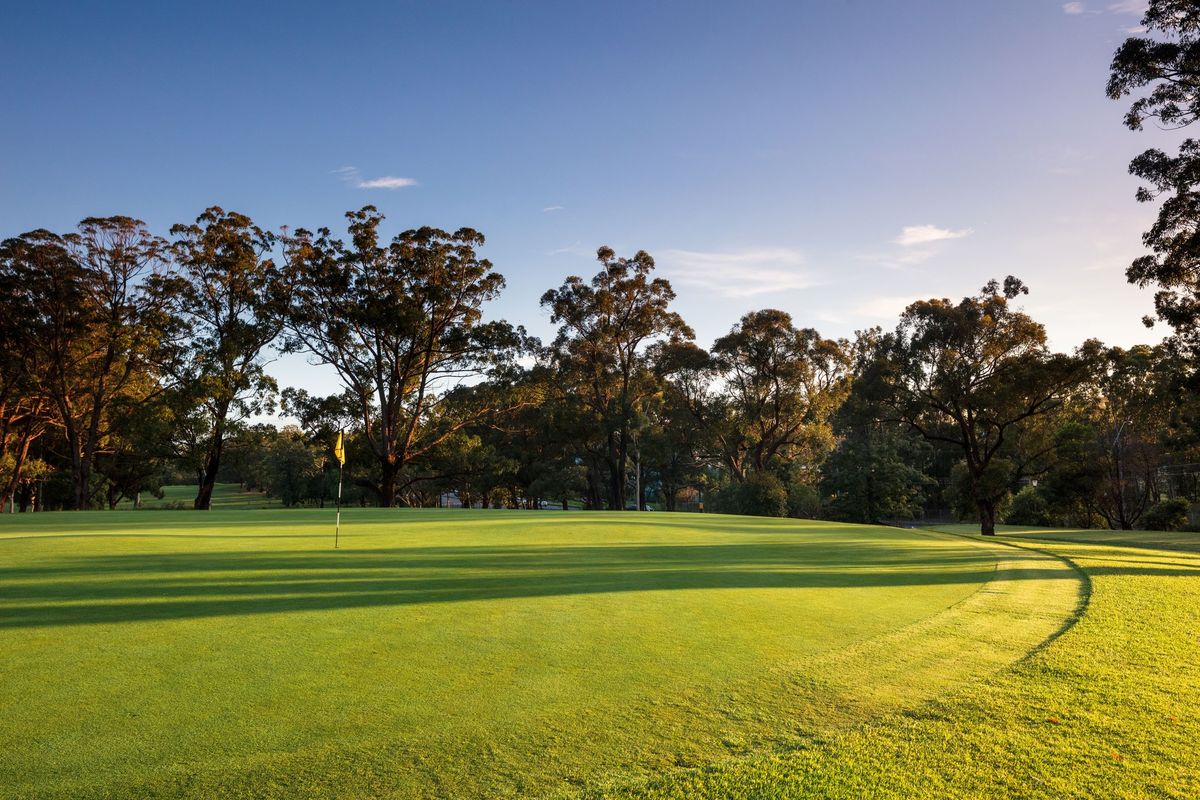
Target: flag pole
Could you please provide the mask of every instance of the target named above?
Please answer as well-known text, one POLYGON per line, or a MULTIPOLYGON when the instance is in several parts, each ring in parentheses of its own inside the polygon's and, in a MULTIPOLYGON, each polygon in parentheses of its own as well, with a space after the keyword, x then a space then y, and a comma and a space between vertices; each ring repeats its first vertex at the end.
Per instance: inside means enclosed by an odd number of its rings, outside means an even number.
POLYGON ((339 462, 339 479, 336 516, 335 521, 335 549, 338 549, 340 533, 340 509, 342 497, 342 487, 343 465, 339 462))
POLYGON ((342 498, 343 474, 345 456, 344 453, 344 431, 339 430, 338 437, 335 447, 335 457, 339 464, 339 478, 337 498, 337 507, 335 521, 335 549, 338 549, 340 534, 340 514, 342 498))

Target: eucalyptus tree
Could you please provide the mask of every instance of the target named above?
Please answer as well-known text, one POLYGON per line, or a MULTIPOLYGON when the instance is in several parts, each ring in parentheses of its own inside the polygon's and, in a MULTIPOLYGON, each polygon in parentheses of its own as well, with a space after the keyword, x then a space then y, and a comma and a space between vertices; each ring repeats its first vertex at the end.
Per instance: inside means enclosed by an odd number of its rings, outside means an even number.
POLYGON ((1039 469, 1052 445, 1042 445, 1040 418, 1055 411, 1085 376, 1087 360, 1048 351, 1044 327, 1010 303, 1028 289, 1011 275, 1002 284, 991 280, 979 293, 956 303, 944 298, 919 301, 908 306, 894 332, 880 337, 876 357, 859 378, 868 397, 880 405, 885 419, 901 422, 930 441, 955 447, 963 457, 962 474, 970 500, 977 509, 983 535, 994 535, 998 504, 1014 485, 1032 469, 1039 469))
POLYGON ((70 508, 83 509, 93 504, 92 470, 115 422, 110 406, 119 398, 142 400, 157 393, 157 384, 144 378, 156 362, 164 321, 161 309, 146 290, 146 281, 163 267, 166 243, 149 232, 141 221, 122 216, 83 219, 76 231, 60 236, 45 230, 33 231, 0 243, 0 293, 4 298, 7 332, 18 354, 16 367, 31 398, 45 398, 55 427, 61 428, 71 469, 70 508))
POLYGON ((404 468, 451 436, 498 410, 487 403, 460 410, 455 419, 439 413, 450 388, 511 361, 527 345, 524 331, 501 321, 488 322, 483 319, 483 306, 498 296, 506 281, 475 250, 484 243, 484 235, 466 227, 452 233, 432 227, 405 230, 387 244, 380 241, 379 227, 385 218, 371 205, 347 214, 349 241, 335 238, 329 229, 297 230, 285 239, 287 285, 290 293, 286 306, 286 348, 309 354, 316 363, 331 365, 355 400, 364 435, 379 466, 378 499, 384 507, 396 504, 398 480, 404 468))
POLYGON ((173 350, 165 366, 175 381, 181 414, 194 434, 199 485, 194 507, 203 511, 209 509, 227 437, 248 416, 270 410, 277 384, 265 371, 266 356, 281 330, 279 271, 270 255, 277 237, 255 225, 249 217, 214 206, 205 210, 193 224, 179 224, 171 227, 174 273, 154 282, 155 294, 174 317, 173 350))
POLYGON ((817 466, 833 444, 831 418, 850 389, 850 345, 847 341, 823 338, 815 329, 797 329, 788 313, 769 309, 745 314, 729 333, 716 341, 711 349, 713 369, 724 387, 723 419, 716 427, 723 458, 736 480, 744 479, 748 473, 765 471, 782 460, 817 466))
POLYGON ((661 340, 690 340, 695 336, 679 314, 669 308, 676 295, 667 279, 652 276, 655 266, 652 256, 640 250, 632 258, 618 257, 611 248, 601 247, 596 254, 602 268, 590 281, 570 275, 559 288, 545 291, 540 304, 551 311, 551 321, 560 326, 548 352, 550 362, 557 371, 560 386, 583 406, 597 422, 600 452, 607 475, 607 502, 610 509, 624 510, 629 457, 636 433, 635 423, 648 399, 662 390, 645 348, 661 340))
POLYGON ((689 410, 700 432, 697 436, 737 483, 754 473, 798 467, 816 479, 816 467, 833 445, 831 417, 846 397, 851 384, 851 347, 849 341, 825 339, 816 330, 796 328, 787 312, 769 309, 747 313, 708 352, 688 343, 660 349, 660 370, 667 375, 669 392, 689 410))
MULTIPOLYGON (((1150 253, 1135 260, 1126 272, 1130 281, 1140 286, 1157 286, 1155 305, 1158 318, 1172 326, 1180 338, 1196 353, 1200 340, 1200 141, 1187 137, 1173 156, 1154 147, 1138 155, 1130 164, 1130 173, 1146 182, 1136 193, 1140 202, 1162 201, 1155 223, 1142 237, 1150 253)), ((1143 32, 1128 38, 1115 52, 1106 89, 1110 99, 1135 96, 1123 121, 1128 128, 1139 131, 1148 120, 1165 129, 1184 129, 1200 119, 1200 5, 1192 0, 1150 0, 1141 23, 1143 32)))

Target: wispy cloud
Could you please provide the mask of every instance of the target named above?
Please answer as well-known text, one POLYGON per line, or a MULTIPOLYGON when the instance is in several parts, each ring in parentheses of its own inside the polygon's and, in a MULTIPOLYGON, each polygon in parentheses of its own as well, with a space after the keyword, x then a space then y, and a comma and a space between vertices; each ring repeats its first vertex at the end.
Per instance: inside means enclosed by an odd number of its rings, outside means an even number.
POLYGON ((678 284, 698 287, 733 297, 747 297, 769 293, 810 288, 820 283, 802 268, 806 261, 799 251, 787 248, 769 248, 727 252, 702 252, 686 250, 666 250, 661 259, 666 266, 665 273, 678 284))
POLYGON ((925 297, 916 295, 893 295, 889 296, 876 296, 866 301, 855 308, 853 312, 856 316, 873 320, 898 320, 902 312, 912 303, 925 297))
POLYGON ((904 227, 899 237, 895 240, 896 244, 906 247, 953 239, 962 238, 972 233, 972 229, 964 229, 956 231, 938 227, 934 225, 924 225, 908 226, 904 227))
POLYGON ((564 209, 564 206, 560 205, 552 205, 543 208, 542 211, 544 213, 559 211, 564 209))
POLYGON ((1147 0, 1121 0, 1118 2, 1110 3, 1102 8, 1090 8, 1083 2, 1076 1, 1063 3, 1061 7, 1064 14, 1076 16, 1085 14, 1096 15, 1107 13, 1111 14, 1143 16, 1147 8, 1147 0))
POLYGON ((417 185, 417 181, 413 178, 394 176, 384 176, 367 179, 363 178, 357 167, 347 166, 332 171, 342 180, 358 189, 384 189, 393 190, 417 185))
POLYGON ((1111 13, 1136 15, 1141 16, 1145 14, 1148 4, 1147 0, 1121 0, 1120 2, 1112 3, 1107 6, 1107 10, 1111 13))
POLYGON ((547 255, 552 256, 565 254, 584 255, 588 255, 588 251, 583 245, 581 241, 577 241, 568 246, 555 249, 547 252, 547 255))

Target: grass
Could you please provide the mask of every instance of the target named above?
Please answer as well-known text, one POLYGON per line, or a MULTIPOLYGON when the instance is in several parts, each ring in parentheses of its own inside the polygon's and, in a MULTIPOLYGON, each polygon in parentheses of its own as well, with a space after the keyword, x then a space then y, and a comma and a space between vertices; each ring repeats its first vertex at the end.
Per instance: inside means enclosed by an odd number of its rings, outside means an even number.
MULTIPOLYGON (((329 511, 131 512, 23 515, 0 518, 0 793, 8 797, 550 797, 604 794, 756 796, 755 782, 793 774, 788 770, 892 713, 927 707, 935 698, 1013 680, 1010 665, 1060 631, 1078 608, 1084 582, 1070 564, 1040 552, 943 533, 711 515, 355 510, 345 511, 343 549, 333 551, 329 511)), ((884 749, 855 770, 896 764, 894 751, 884 749)), ((1054 706, 1067 722, 1041 735, 1061 735, 1077 722, 1070 708, 1054 706)), ((1038 656, 1044 658, 1075 634, 1075 628, 1038 656)), ((1007 740, 995 730, 988 751, 1007 740)))
MULTIPOLYGON (((237 483, 229 484, 217 483, 214 487, 211 503, 213 510, 280 508, 281 504, 278 499, 269 497, 264 492, 246 491, 237 483)), ((152 494, 144 493, 142 497, 142 510, 191 510, 199 488, 195 485, 167 485, 163 487, 163 498, 155 498, 152 494)), ((134 510, 133 500, 124 499, 118 505, 118 510, 134 510)))
MULTIPOLYGON (((990 678, 974 681, 927 704, 888 714, 855 729, 816 738, 790 753, 730 761, 707 769, 669 775, 622 795, 643 798, 851 798, 855 797, 1088 798, 1197 798, 1200 791, 1200 536, 1181 534, 1007 528, 1003 539, 1022 553, 1043 552, 1068 560, 1086 580, 1087 596, 1074 624, 1049 642, 990 678)), ((969 533, 970 525, 949 530, 969 533)))

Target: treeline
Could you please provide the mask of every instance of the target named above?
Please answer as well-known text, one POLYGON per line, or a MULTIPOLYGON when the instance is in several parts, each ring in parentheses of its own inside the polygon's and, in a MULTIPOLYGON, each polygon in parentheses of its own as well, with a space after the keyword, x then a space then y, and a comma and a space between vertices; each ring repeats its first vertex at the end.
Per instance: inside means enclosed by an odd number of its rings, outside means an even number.
POLYGON ((382 242, 381 216, 372 206, 349 214, 344 237, 325 229, 269 233, 244 216, 213 207, 163 239, 129 217, 88 218, 73 233, 29 232, 0 243, 2 354, 0 495, 14 510, 109 507, 173 481, 196 484, 195 508, 209 508, 214 484, 223 479, 270 491, 290 506, 331 500, 337 468, 330 449, 339 429, 347 432, 349 502, 383 505, 435 505, 450 497, 466 506, 698 509, 874 522, 926 516, 977 518, 987 532, 1001 518, 1032 524, 1181 526, 1186 505, 1163 503, 1195 489, 1169 467, 1195 461, 1200 406, 1187 384, 1191 364, 1170 344, 1124 350, 1090 342, 1071 355, 1050 352, 1043 327, 1013 304, 1027 289, 1011 276, 959 301, 936 299, 911 304, 893 330, 870 329, 850 340, 828 338, 772 308, 749 313, 706 350, 672 306, 675 294, 645 251, 626 259, 603 247, 593 278, 570 277, 540 298, 559 331, 548 344, 484 313, 505 281, 477 251, 484 237, 474 230, 413 229, 382 242), (329 398, 278 387, 265 368, 275 353, 300 353, 337 373, 345 389, 329 398), (249 420, 275 410, 300 422, 282 430, 249 420))
MULTIPOLYGON (((1028 289, 1013 276, 960 300, 932 299, 909 305, 893 330, 869 329, 850 339, 828 339, 778 310, 753 311, 705 350, 672 305, 675 294, 644 251, 624 258, 603 247, 593 278, 570 277, 540 298, 558 331, 548 344, 484 313, 505 282, 477 252, 484 237, 474 230, 412 229, 383 242, 376 209, 348 213, 345 235, 325 228, 266 231, 246 217, 214 207, 162 238, 129 217, 89 218, 68 234, 37 230, 0 242, 0 500, 18 510, 108 506, 184 479, 198 485, 195 508, 208 509, 217 480, 267 488, 290 505, 329 499, 334 433, 347 430, 350 501, 388 506, 457 502, 471 506, 697 509, 873 522, 919 517, 976 518, 988 534, 999 519, 1025 524, 1181 528, 1196 497, 1200 449, 1200 141, 1185 139, 1175 155, 1151 148, 1133 160, 1129 171, 1143 181, 1137 200, 1159 203, 1158 218, 1142 238, 1148 250, 1125 273, 1132 284, 1154 288, 1156 316, 1173 330, 1162 344, 1121 349, 1090 340, 1072 354, 1050 352, 1043 327, 1015 304, 1028 289), (280 388, 265 369, 274 353, 301 353, 338 374, 344 390, 328 398, 280 388), (282 431, 248 421, 278 409, 300 424, 282 431)), ((1200 119, 1200 6, 1189 0, 1150 0, 1141 28, 1114 55, 1106 92, 1114 99, 1135 96, 1124 123, 1138 131, 1146 120, 1181 129, 1200 119)))

